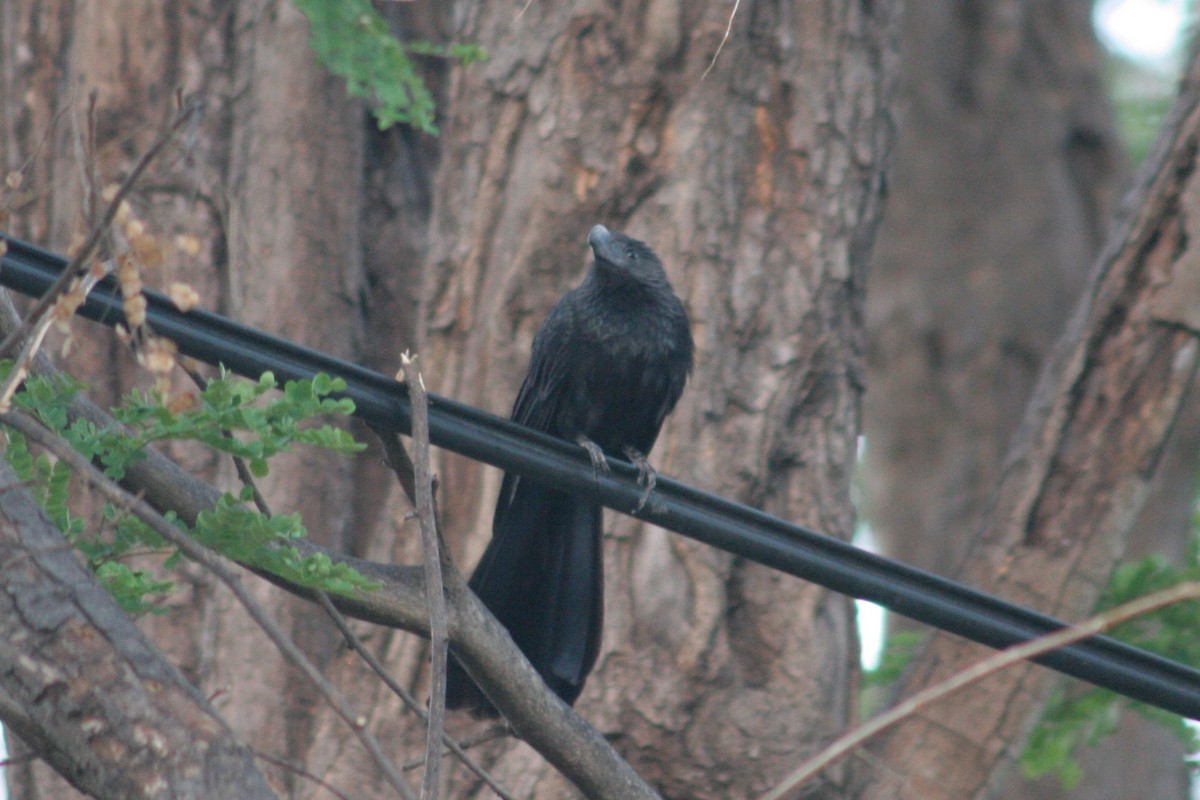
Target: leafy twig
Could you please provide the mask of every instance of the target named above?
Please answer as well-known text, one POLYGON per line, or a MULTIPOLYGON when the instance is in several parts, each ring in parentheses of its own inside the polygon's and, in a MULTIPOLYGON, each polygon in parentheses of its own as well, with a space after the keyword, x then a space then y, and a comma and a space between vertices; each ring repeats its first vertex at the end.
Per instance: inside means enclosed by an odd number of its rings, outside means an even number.
POLYGON ((406 799, 415 800, 415 796, 398 770, 340 692, 326 679, 270 615, 245 588, 239 578, 223 561, 166 520, 143 499, 130 494, 94 467, 88 459, 78 453, 63 440, 41 426, 26 414, 10 412, 0 415, 0 423, 16 429, 54 454, 115 505, 127 507, 143 522, 189 557, 210 571, 225 584, 289 662, 306 676, 314 684, 334 710, 360 739, 390 784, 406 799))
MULTIPOLYGON (((235 470, 242 484, 249 487, 252 493, 252 498, 259 511, 268 516, 272 514, 266 499, 262 494, 245 459, 235 455, 231 455, 235 470)), ((179 365, 196 387, 202 391, 208 385, 208 381, 200 372, 181 361, 179 365)), ((224 438, 234 439, 232 432, 223 431, 224 438)))

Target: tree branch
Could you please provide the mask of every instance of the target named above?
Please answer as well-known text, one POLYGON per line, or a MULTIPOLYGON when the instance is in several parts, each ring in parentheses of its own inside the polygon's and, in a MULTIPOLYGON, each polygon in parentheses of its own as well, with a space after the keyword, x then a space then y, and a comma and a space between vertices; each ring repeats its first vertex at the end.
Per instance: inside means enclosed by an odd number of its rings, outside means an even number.
MULTIPOLYGON (((449 640, 464 667, 483 687, 514 730, 590 798, 659 798, 657 794, 598 732, 548 689, 505 630, 473 596, 456 570, 446 573, 449 640)), ((357 570, 380 587, 377 591, 350 596, 330 595, 331 603, 349 617, 428 636, 428 614, 425 599, 423 570, 416 566, 383 564, 355 558, 321 547, 308 539, 289 542, 304 556, 322 553, 357 570)), ((145 458, 129 465, 122 485, 160 511, 173 510, 185 524, 194 525, 198 514, 213 507, 221 495, 215 488, 195 478, 156 450, 148 449, 145 458)), ((116 421, 88 399, 77 396, 67 412, 72 419, 85 419, 100 427, 115 427, 116 421)), ((316 601, 315 591, 261 572, 261 576, 294 595, 316 601)), ((0 330, 10 330, 16 313, 10 302, 0 302, 0 330)), ((56 372, 41 354, 33 366, 36 372, 56 372)))
POLYGON ((429 707, 425 775, 421 794, 422 800, 436 800, 439 786, 445 708, 447 641, 447 611, 442 576, 442 559, 434 513, 429 453, 428 404, 422 376, 413 366, 414 362, 406 353, 401 356, 403 376, 412 401, 416 507, 423 545, 425 583, 430 629, 431 693, 429 707))
POLYGON ((404 797, 412 800, 416 797, 398 769, 386 755, 376 739, 359 721, 359 717, 336 687, 332 685, 271 616, 244 587, 239 577, 217 556, 170 523, 145 501, 132 495, 101 473, 85 458, 72 449, 67 442, 41 426, 24 413, 0 414, 0 423, 19 431, 51 452, 119 508, 127 509, 164 539, 212 573, 227 586, 255 622, 290 663, 310 680, 338 715, 359 738, 391 785, 404 797))
MULTIPOLYGON (((348 625, 345 616, 335 607, 327 593, 320 593, 318 600, 341 632, 349 647, 365 661, 368 665, 409 710, 428 723, 428 715, 407 690, 392 678, 378 658, 368 649, 348 625)), ((488 772, 479 765, 453 737, 443 731, 443 742, 468 769, 485 783, 503 800, 515 800, 511 793, 488 772)))
MULTIPOLYGON (((64 544, 60 533, 24 490, 0 491, 0 639, 8 644, 0 649, 0 715, 24 741, 79 790, 100 798, 219 797, 270 798, 276 797, 253 762, 253 756, 203 698, 151 644, 64 544)), ((17 479, 6 461, 0 458, 0 486, 13 486, 17 479)))

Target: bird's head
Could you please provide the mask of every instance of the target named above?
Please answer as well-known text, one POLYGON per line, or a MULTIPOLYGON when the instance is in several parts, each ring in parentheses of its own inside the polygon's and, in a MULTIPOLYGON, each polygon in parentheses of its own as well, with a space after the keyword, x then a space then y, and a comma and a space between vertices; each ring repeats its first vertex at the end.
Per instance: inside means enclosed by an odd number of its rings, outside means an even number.
POLYGON ((659 282, 665 280, 665 273, 660 261, 648 245, 642 242, 619 233, 613 233, 603 225, 597 224, 591 230, 588 236, 588 243, 593 251, 597 268, 609 275, 626 279, 632 278, 641 282, 659 282))

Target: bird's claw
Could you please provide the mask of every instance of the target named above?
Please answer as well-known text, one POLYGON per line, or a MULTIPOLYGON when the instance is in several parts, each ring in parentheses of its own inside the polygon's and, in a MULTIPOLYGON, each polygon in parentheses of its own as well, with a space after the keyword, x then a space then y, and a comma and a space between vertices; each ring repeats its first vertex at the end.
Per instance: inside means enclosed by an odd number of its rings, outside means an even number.
POLYGON ((608 475, 610 470, 602 449, 599 445, 582 434, 579 434, 576 438, 576 442, 588 452, 593 468, 594 479, 598 480, 601 473, 608 475))
POLYGON ((634 514, 644 507, 657 482, 657 473, 644 454, 632 447, 626 447, 624 451, 631 463, 638 468, 638 485, 643 486, 644 490, 634 510, 634 514))

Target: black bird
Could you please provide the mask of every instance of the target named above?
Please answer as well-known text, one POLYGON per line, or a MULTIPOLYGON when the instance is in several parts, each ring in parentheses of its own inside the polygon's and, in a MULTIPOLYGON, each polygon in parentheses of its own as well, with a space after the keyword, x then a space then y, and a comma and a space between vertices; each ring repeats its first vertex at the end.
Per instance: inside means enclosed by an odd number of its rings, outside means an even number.
MULTIPOLYGON (((646 244, 596 224, 587 236, 595 261, 585 280, 557 303, 534 338, 530 366, 513 407, 512 420, 587 448, 595 470, 608 472, 605 454, 623 456, 638 466, 646 498, 654 485, 654 473, 646 459, 666 417, 677 403, 693 365, 693 342, 684 306, 673 291, 659 259, 646 244)), ((568 704, 574 703, 597 656, 601 637, 603 597, 601 505, 508 472, 504 477, 493 520, 493 538, 468 584, 503 625, 549 687, 568 704)), ((447 701, 449 708, 473 707, 477 713, 492 716, 497 712, 452 659, 448 676, 447 701)))

